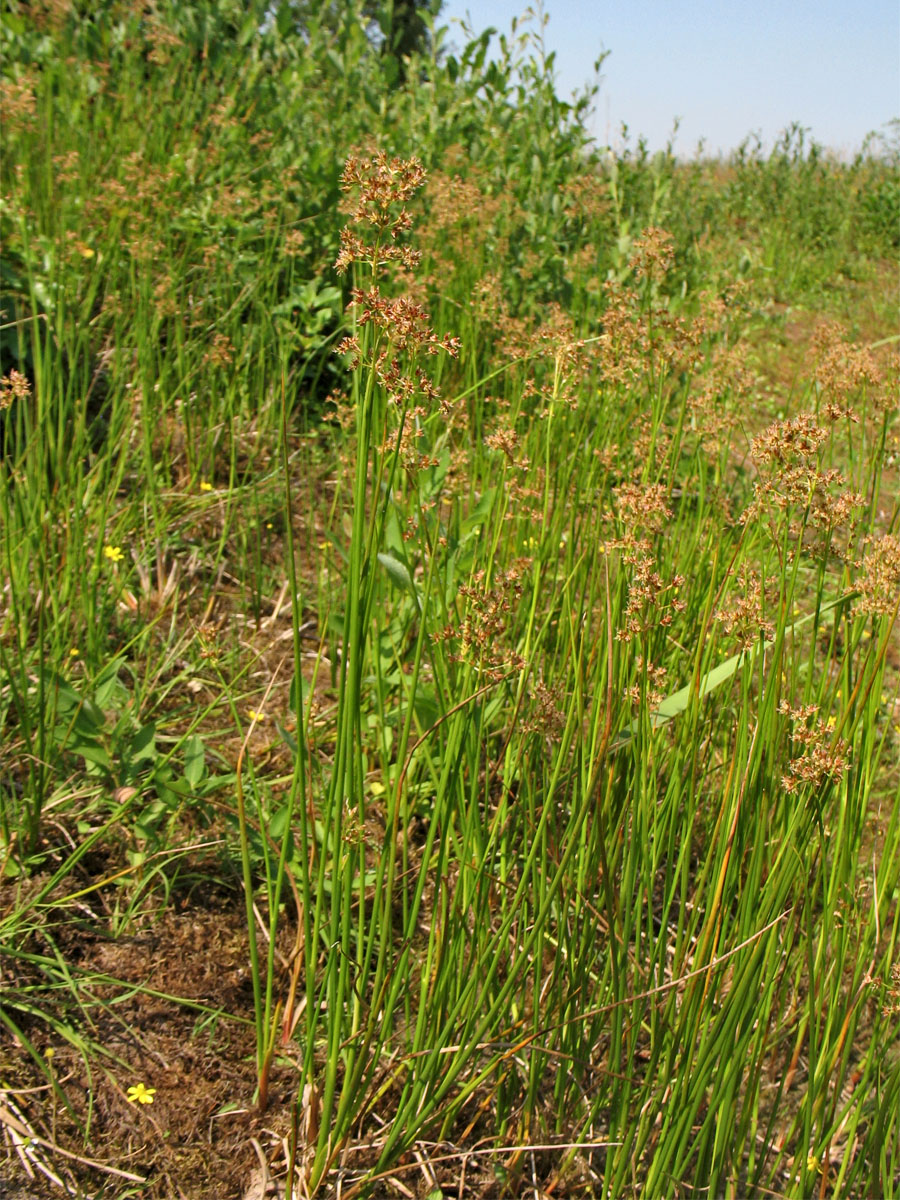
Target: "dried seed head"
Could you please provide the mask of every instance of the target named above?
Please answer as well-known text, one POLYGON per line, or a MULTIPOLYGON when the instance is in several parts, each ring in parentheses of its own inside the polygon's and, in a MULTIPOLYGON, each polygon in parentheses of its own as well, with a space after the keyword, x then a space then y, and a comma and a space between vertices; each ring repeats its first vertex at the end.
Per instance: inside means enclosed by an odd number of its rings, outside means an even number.
POLYGON ((794 418, 775 422, 751 442, 751 456, 759 465, 782 466, 799 462, 807 464, 815 459, 819 448, 828 436, 828 431, 817 424, 815 413, 805 412, 794 418))
POLYGON ((15 400, 26 400, 31 392, 31 387, 26 377, 16 369, 12 369, 9 375, 4 377, 0 381, 0 410, 9 408, 15 400))
POLYGON ((777 589, 769 586, 764 587, 759 575, 746 564, 742 564, 737 574, 738 594, 730 601, 730 606, 717 611, 714 616, 723 626, 726 632, 734 637, 744 650, 758 645, 760 638, 768 639, 774 636, 775 626, 765 615, 766 609, 777 600, 777 589))
POLYGON ((673 514, 667 503, 667 493, 663 484, 643 485, 624 483, 614 489, 615 504, 626 531, 632 533, 641 530, 651 533, 660 533, 673 514))
POLYGON ((657 227, 649 227, 635 240, 629 264, 639 279, 645 279, 651 282, 662 282, 674 262, 674 238, 666 231, 657 227))
POLYGON ((400 233, 408 231, 412 223, 410 215, 403 206, 425 182, 426 174, 420 161, 414 157, 408 160, 390 158, 382 151, 378 151, 372 157, 363 158, 352 155, 346 160, 340 183, 341 189, 346 193, 357 192, 356 200, 346 211, 352 223, 372 226, 382 234, 386 233, 393 241, 400 233))
POLYGON ((868 539, 869 551, 863 559, 863 574, 855 583, 860 595, 858 606, 862 612, 877 616, 893 614, 900 598, 900 538, 894 535, 885 535, 877 539, 868 539))
POLYGON ((846 331, 838 323, 827 323, 818 328, 812 338, 815 381, 826 398, 826 413, 832 421, 844 416, 856 417, 846 402, 867 386, 876 387, 882 382, 882 373, 868 347, 856 345, 846 340, 846 331))

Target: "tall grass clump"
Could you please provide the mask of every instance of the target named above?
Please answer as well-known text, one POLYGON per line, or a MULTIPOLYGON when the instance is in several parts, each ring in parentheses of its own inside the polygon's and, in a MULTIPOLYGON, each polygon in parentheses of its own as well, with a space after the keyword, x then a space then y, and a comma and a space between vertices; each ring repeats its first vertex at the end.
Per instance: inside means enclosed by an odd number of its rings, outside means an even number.
POLYGON ((26 1153, 59 1148, 84 1194, 111 1165, 152 1196, 243 1192, 260 1155, 293 1195, 413 1193, 419 1174, 430 1194, 895 1196, 900 1136, 897 954, 900 796, 897 336, 887 295, 897 163, 874 148, 842 165, 792 127, 769 155, 750 143, 723 162, 593 146, 584 126, 591 95, 560 101, 539 17, 500 40, 466 27, 461 49, 434 23, 427 48, 397 64, 353 2, 308 15, 291 5, 211 3, 141 8, 109 0, 86 14, 67 4, 10 6, 4 20, 0 380, 0 958, 4 990, 0 1083, 26 1153))
MULTIPOLYGON (((677 1179, 709 1180, 714 1192, 809 1186, 828 1171, 854 1188, 885 1175, 873 1156, 897 1131, 889 1112, 899 1077, 856 1040, 892 1036, 875 1010, 873 984, 889 967, 896 930, 881 886, 895 887, 896 815, 874 782, 886 778, 877 727, 900 581, 895 535, 876 533, 877 494, 853 489, 870 479, 895 414, 872 356, 823 333, 809 408, 760 430, 751 441, 752 489, 742 488, 731 457, 742 376, 728 342, 730 315, 718 302, 690 321, 674 316, 661 294, 673 257, 671 239, 654 229, 635 243, 632 286, 609 285, 601 333, 577 340, 561 319, 534 332, 530 349, 503 378, 504 399, 481 396, 483 436, 473 440, 466 389, 438 407, 429 378, 401 373, 394 348, 438 347, 419 306, 369 290, 353 291, 358 333, 344 345, 355 363, 348 485, 353 511, 334 752, 325 775, 321 842, 301 856, 319 862, 310 945, 330 946, 316 991, 310 960, 302 1111, 317 1131, 305 1179, 314 1187, 368 1113, 380 1131, 375 1177, 426 1129, 441 1142, 488 1110, 500 1140, 522 1147, 569 1137, 562 1160, 575 1175, 591 1163, 606 1195, 639 1186, 665 1195, 677 1179), (859 851, 874 836, 881 849, 868 894, 859 851), (327 901, 342 880, 345 900, 318 937, 327 901), (788 1102, 802 1054, 807 1090, 788 1102), (316 1023, 343 1018, 318 1040, 316 1023)), ((400 197, 415 164, 380 159, 347 165, 367 204, 400 197)), ((411 261, 405 247, 371 248, 347 231, 341 261, 411 261)), ((409 224, 378 209, 380 229, 409 224)))

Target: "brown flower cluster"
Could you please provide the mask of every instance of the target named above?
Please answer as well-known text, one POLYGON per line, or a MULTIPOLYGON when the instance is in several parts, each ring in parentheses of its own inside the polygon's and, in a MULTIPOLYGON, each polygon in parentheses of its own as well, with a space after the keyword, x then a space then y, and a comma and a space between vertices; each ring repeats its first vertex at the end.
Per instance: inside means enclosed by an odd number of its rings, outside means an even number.
POLYGON ((747 365, 747 349, 745 345, 720 342, 711 351, 708 370, 700 377, 697 386, 688 399, 692 427, 708 451, 715 454, 728 442, 729 436, 736 424, 736 411, 739 405, 748 400, 753 390, 754 377, 747 365))
MULTIPOLYGON (((834 530, 851 523, 856 510, 865 504, 864 496, 846 489, 846 479, 838 469, 820 470, 817 464, 820 449, 829 437, 829 431, 817 423, 814 413, 805 412, 793 418, 776 422, 752 440, 751 454, 762 470, 763 478, 754 485, 754 499, 741 516, 741 522, 745 524, 768 509, 784 512, 800 510, 804 515, 804 524, 830 535, 834 530)), ((831 542, 817 542, 806 548, 814 551, 831 542)))
POLYGON ((284 247, 284 252, 286 256, 291 257, 299 256, 303 251, 306 240, 305 235, 302 230, 295 228, 289 230, 285 238, 284 247))
POLYGON ((614 500, 619 515, 626 529, 632 533, 638 530, 653 534, 662 532, 673 514, 667 503, 667 493, 663 484, 642 485, 631 483, 623 483, 614 489, 614 500))
MULTIPOLYGON (((356 230, 347 227, 341 233, 341 251, 335 266, 341 273, 356 261, 369 269, 372 281, 369 287, 354 287, 351 292, 351 306, 355 311, 357 329, 373 328, 375 335, 364 352, 364 338, 357 334, 345 337, 336 350, 350 357, 350 369, 358 369, 366 356, 366 364, 373 370, 390 403, 404 409, 414 403, 417 396, 432 401, 439 399, 438 391, 424 370, 414 364, 419 353, 431 355, 444 352, 455 358, 459 352, 459 339, 448 336, 438 338, 429 325, 426 309, 408 296, 393 298, 383 295, 379 285, 380 269, 389 263, 408 270, 419 259, 408 247, 397 245, 395 240, 411 228, 411 218, 403 205, 424 181, 425 173, 418 160, 389 159, 382 151, 367 159, 349 157, 340 183, 344 192, 358 191, 357 199, 347 207, 353 223, 375 227, 375 243, 367 244, 356 230), (405 356, 413 365, 402 366, 400 356, 405 356)), ((450 407, 441 402, 446 415, 450 407)))
POLYGON ((28 7, 29 18, 34 21, 36 27, 42 30, 46 29, 57 30, 75 9, 72 0, 32 0, 28 7))
POLYGON ((32 81, 27 75, 16 78, 5 79, 0 84, 0 111, 2 111, 5 136, 9 137, 16 134, 29 132, 33 127, 37 110, 36 100, 32 81))
POLYGON ((164 68, 170 61, 175 50, 183 45, 182 41, 171 29, 166 22, 152 12, 146 22, 146 41, 149 48, 147 56, 149 62, 164 68))
POLYGON ((900 596, 900 539, 895 535, 885 535, 876 539, 867 539, 868 553, 864 556, 861 575, 855 585, 860 594, 858 607, 862 612, 876 616, 891 615, 897 607, 900 596))
MULTIPOLYGON (((706 328, 703 319, 688 321, 671 312, 662 304, 653 301, 646 307, 637 291, 612 280, 604 284, 606 299, 599 342, 604 378, 612 386, 652 379, 658 381, 692 374, 702 359, 701 343, 706 328)), ((664 257, 657 257, 652 262, 648 259, 642 269, 660 271, 665 261, 664 257)))
POLYGON ((523 594, 522 578, 530 560, 518 560, 507 569, 498 571, 491 586, 486 586, 487 578, 483 570, 476 573, 471 584, 461 586, 458 593, 467 601, 466 614, 459 626, 448 626, 432 637, 435 642, 457 641, 460 649, 449 657, 455 662, 476 662, 480 672, 490 680, 499 681, 513 671, 521 671, 525 664, 521 656, 504 645, 510 615, 517 610, 523 594))
POLYGON ((645 368, 647 351, 649 347, 646 325, 639 312, 639 299, 633 291, 622 287, 614 281, 607 281, 604 285, 606 300, 600 337, 604 378, 609 385, 623 385, 640 378, 645 368))
POLYGON ((474 242, 476 246, 483 241, 502 209, 506 198, 489 195, 478 179, 478 173, 470 165, 466 179, 457 174, 452 176, 438 172, 429 181, 427 198, 430 202, 429 235, 433 243, 433 249, 442 259, 457 265, 462 259, 471 257, 474 242))
POLYGON ((674 261, 674 238, 666 231, 657 227, 647 227, 634 242, 629 265, 639 280, 646 280, 652 284, 661 282, 668 273, 674 261))
MULTIPOLYGON (((369 363, 390 404, 403 410, 418 396, 430 402, 439 402, 445 416, 451 412, 451 405, 443 399, 427 372, 421 367, 403 365, 396 355, 399 351, 411 352, 413 359, 417 350, 424 349, 429 355, 444 351, 456 358, 459 352, 459 339, 446 336, 439 340, 428 325, 424 310, 407 299, 385 300, 375 288, 365 293, 354 292, 354 297, 362 297, 355 302, 368 304, 357 317, 361 326, 372 323, 387 335, 369 363)), ((351 369, 356 370, 363 361, 363 350, 358 336, 353 335, 343 338, 336 351, 349 356, 351 369)))
POLYGON ((648 706, 652 709, 657 709, 664 699, 664 690, 668 673, 667 668, 657 666, 639 654, 634 662, 640 680, 625 690, 625 698, 629 700, 635 709, 639 708, 645 696, 648 706))
POLYGON ((77 183, 80 177, 81 162, 79 152, 75 149, 62 154, 53 155, 53 163, 55 170, 55 180, 58 187, 63 188, 72 183, 77 183))
POLYGON ((751 453, 754 460, 761 465, 783 467, 797 463, 808 464, 814 460, 821 445, 828 437, 828 430, 818 425, 814 412, 805 412, 794 418, 775 422, 754 438, 751 445, 751 453))
POLYGON ((675 614, 683 612, 686 606, 684 601, 678 598, 678 592, 685 582, 684 577, 678 574, 666 583, 654 568, 655 564, 646 542, 638 542, 625 556, 625 561, 632 569, 632 577, 628 586, 628 598, 624 615, 624 627, 618 630, 616 636, 618 641, 628 643, 636 637, 659 626, 667 627, 672 624, 675 614))
POLYGON ((531 462, 527 455, 519 454, 520 444, 520 437, 515 428, 508 424, 498 424, 493 430, 485 435, 484 441, 489 448, 503 454, 509 465, 524 473, 530 469, 531 462))
POLYGON ((765 615, 766 609, 777 601, 777 589, 764 586, 757 572, 746 564, 742 564, 737 573, 738 594, 731 600, 730 607, 719 609, 714 616, 723 626, 726 633, 734 637, 742 649, 750 649, 759 644, 760 638, 769 639, 774 636, 775 626, 765 615))
POLYGON ((423 308, 406 297, 391 299, 383 297, 375 287, 366 290, 354 288, 351 293, 351 301, 357 311, 357 324, 361 327, 370 323, 387 334, 395 350, 402 351, 424 350, 431 355, 444 351, 456 358, 459 350, 459 339, 445 335, 441 340, 435 336, 428 322, 428 315, 423 308))
POLYGON ((561 187, 565 212, 569 220, 578 220, 587 223, 594 222, 609 212, 611 205, 608 181, 600 174, 592 170, 574 176, 561 187))
POLYGON ((891 968, 890 983, 884 985, 885 998, 882 1008, 882 1014, 887 1017, 900 1016, 900 963, 895 963, 891 968))
POLYGON ((9 376, 4 376, 0 382, 0 410, 10 408, 14 400, 26 400, 32 391, 27 378, 16 369, 11 369, 9 376))
POLYGON ((425 170, 418 159, 390 158, 381 150, 368 159, 351 155, 346 161, 340 185, 344 193, 356 192, 356 200, 344 207, 350 223, 341 232, 341 249, 334 266, 342 275, 354 261, 364 261, 374 267, 388 262, 400 262, 410 270, 418 264, 419 257, 416 252, 397 244, 397 239, 411 228, 412 220, 404 205, 425 181, 425 170), (359 234, 352 229, 352 225, 372 227, 376 232, 375 244, 367 245, 359 234))
POLYGON ((401 465, 407 472, 414 473, 425 470, 438 465, 438 460, 425 449, 419 449, 420 443, 424 444, 422 420, 426 415, 425 408, 418 405, 405 411, 399 425, 389 432, 381 448, 381 452, 387 454, 399 451, 401 465))
POLYGON ((523 731, 544 734, 555 740, 563 733, 566 723, 566 715, 562 690, 558 685, 549 686, 538 678, 534 683, 530 695, 531 711, 522 722, 523 731))
POLYGON ((847 401, 857 396, 863 387, 877 387, 882 381, 882 374, 869 348, 846 341, 846 331, 838 323, 828 323, 819 327, 812 338, 815 381, 825 398, 825 411, 832 421, 844 416, 855 417, 847 401))
POLYGON ((496 273, 486 273, 474 286, 471 293, 471 303, 473 312, 481 321, 492 325, 496 324, 499 316, 504 311, 503 287, 500 275, 496 273))
POLYGON ((787 700, 781 700, 778 712, 789 717, 796 724, 791 734, 792 743, 803 748, 803 753, 791 761, 788 774, 782 776, 781 785, 787 793, 795 793, 803 783, 818 788, 826 781, 837 782, 849 768, 849 746, 846 741, 833 735, 825 723, 818 717, 813 724, 808 724, 818 711, 817 706, 810 705, 793 708, 787 700))
POLYGON ((204 362, 219 367, 227 367, 234 359, 234 348, 233 344, 228 336, 217 332, 212 338, 210 345, 204 355, 204 362))

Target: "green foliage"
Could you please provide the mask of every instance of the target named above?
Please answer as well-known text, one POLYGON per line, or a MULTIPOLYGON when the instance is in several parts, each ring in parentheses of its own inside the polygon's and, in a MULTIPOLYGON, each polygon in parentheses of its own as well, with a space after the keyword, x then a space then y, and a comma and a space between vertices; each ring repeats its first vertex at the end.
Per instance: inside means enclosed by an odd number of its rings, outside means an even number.
MULTIPOLYGON (((145 905, 168 903, 183 858, 244 887, 259 1108, 270 1099, 273 1063, 290 1054, 297 1121, 283 1125, 309 1192, 343 1182, 372 1193, 420 1139, 554 1147, 528 1169, 607 1197, 703 1187, 711 1194, 892 1194, 900 1138, 895 1007, 900 847, 895 631, 900 565, 892 476, 898 452, 892 318, 875 288, 898 244, 898 163, 889 146, 875 144, 842 165, 792 127, 770 154, 750 140, 727 161, 680 162, 639 142, 601 151, 586 134, 592 93, 562 101, 539 21, 516 23, 490 58, 491 32, 464 27, 457 46, 424 5, 354 3, 10 4, 4 9, 0 320, 0 668, 0 873, 16 893, 0 922, 4 962, 27 973, 10 990, 6 1034, 40 1060, 39 1030, 54 1029, 91 1064, 90 1013, 49 922, 68 928, 73 898, 103 886, 112 937, 132 929, 145 905), (864 325, 864 332, 827 329, 796 349, 777 334, 808 311, 864 325), (194 859, 198 834, 216 841, 216 866, 194 859), (791 367, 762 384, 767 352, 791 367), (368 1137, 375 1149, 365 1162, 348 1155, 368 1137)), ((526 1187, 519 1159, 506 1153, 486 1186, 526 1187)))

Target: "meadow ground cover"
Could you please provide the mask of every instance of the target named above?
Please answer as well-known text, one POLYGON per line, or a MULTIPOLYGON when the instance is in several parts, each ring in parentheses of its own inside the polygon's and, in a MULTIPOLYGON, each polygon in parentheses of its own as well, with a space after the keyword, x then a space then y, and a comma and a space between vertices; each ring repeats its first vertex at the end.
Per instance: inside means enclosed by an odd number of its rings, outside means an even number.
POLYGON ((896 145, 876 140, 853 162, 837 163, 793 127, 770 153, 749 142, 726 162, 596 149, 584 131, 589 96, 567 105, 557 97, 538 22, 516 27, 490 61, 486 33, 440 31, 400 76, 351 3, 299 28, 290 4, 72 5, 49 1, 4 11, 0 442, 0 972, 1 1181, 40 1194, 203 1198, 263 1194, 269 1178, 293 1196, 897 1196, 900 1147, 900 712, 897 309, 900 176, 896 145))

